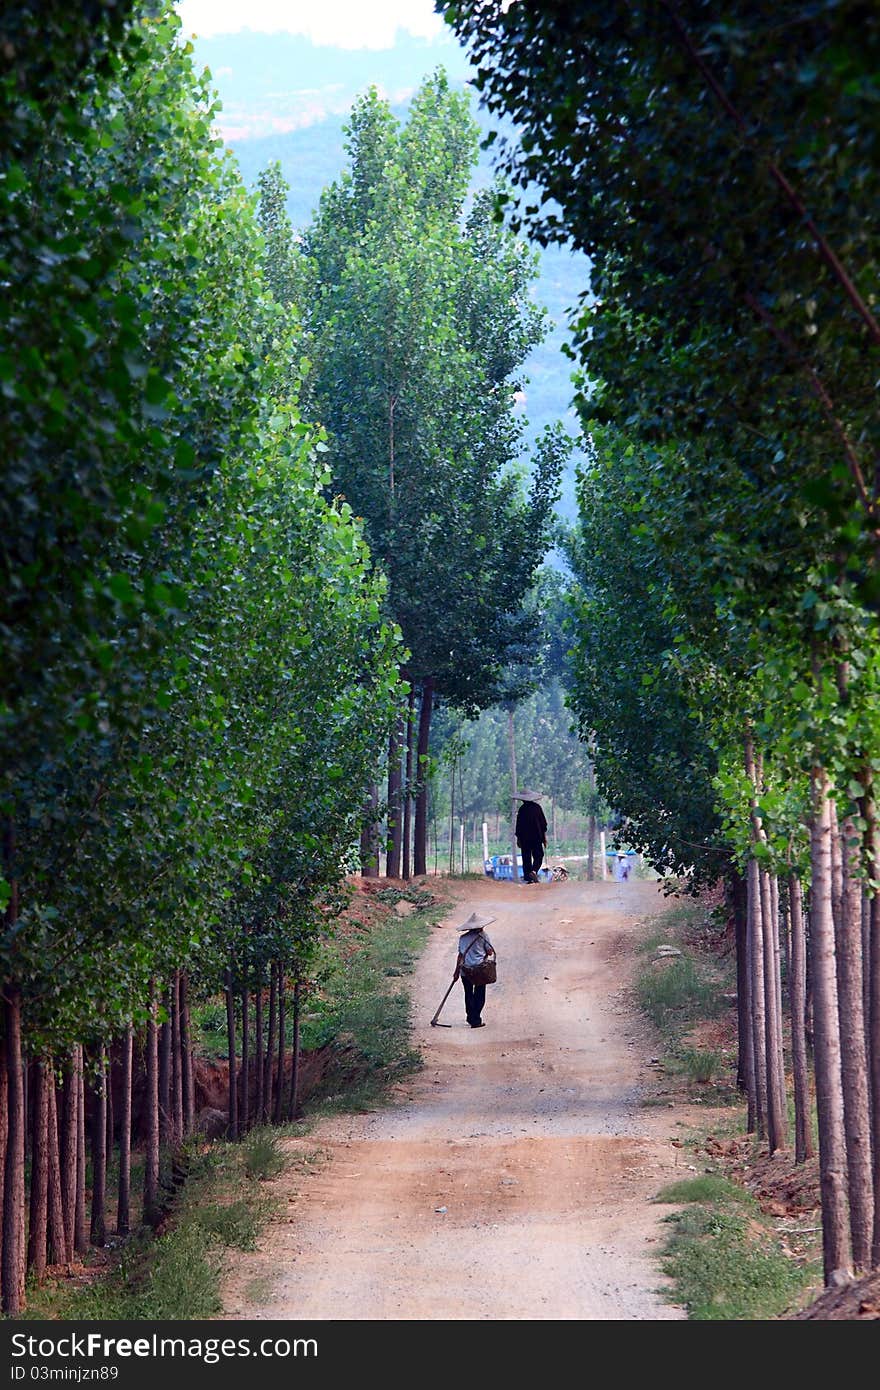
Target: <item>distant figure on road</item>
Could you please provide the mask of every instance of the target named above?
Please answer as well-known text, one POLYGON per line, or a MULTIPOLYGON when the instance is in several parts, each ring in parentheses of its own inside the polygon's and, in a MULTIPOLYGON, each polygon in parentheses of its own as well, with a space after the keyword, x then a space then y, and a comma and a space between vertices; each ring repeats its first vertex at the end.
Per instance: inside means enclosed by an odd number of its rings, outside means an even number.
POLYGON ((525 883, 538 883, 538 872, 542 865, 546 843, 547 821, 539 801, 539 794, 532 791, 524 791, 515 794, 515 799, 522 801, 517 814, 515 828, 516 841, 522 850, 523 876, 525 883))
POLYGON ((475 1028, 485 1026, 480 1016, 485 1002, 486 983, 495 981, 495 951, 483 928, 495 921, 495 917, 473 913, 461 926, 454 980, 461 978, 464 991, 466 1015, 469 1026, 475 1028))
POLYGON ((618 881, 626 881, 630 876, 631 867, 629 858, 625 852, 620 851, 617 855, 614 868, 615 870, 615 879, 618 881))

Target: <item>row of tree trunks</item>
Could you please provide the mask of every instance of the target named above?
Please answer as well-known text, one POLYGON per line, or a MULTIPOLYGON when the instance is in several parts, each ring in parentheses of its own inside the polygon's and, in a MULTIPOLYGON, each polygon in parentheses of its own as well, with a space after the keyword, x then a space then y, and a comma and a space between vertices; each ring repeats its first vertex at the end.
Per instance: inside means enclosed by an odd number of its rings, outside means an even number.
MULTIPOLYGON (((0 1043, 0 1185, 3 1197, 2 1236, 0 1240, 0 1286, 4 1311, 11 1315, 22 1310, 25 1272, 40 1282, 49 1264, 67 1264, 91 1244, 106 1244, 108 1171, 119 1131, 116 1234, 126 1236, 131 1230, 131 1162, 134 1032, 129 1026, 115 1049, 118 1072, 115 1108, 110 1057, 105 1044, 96 1045, 86 1062, 81 1045, 73 1046, 60 1071, 51 1057, 36 1058, 26 1066, 22 1054, 21 999, 17 991, 7 990, 0 1043), (89 1231, 86 1227, 86 1158, 91 1164, 89 1231), (29 1186, 25 1166, 27 1131, 31 1137, 29 1186), (88 1145, 86 1141, 86 1073, 90 1092, 88 1145)), ((194 1093, 185 985, 178 973, 166 996, 169 1016, 171 1135, 188 1128, 184 1116, 194 1113, 194 1093)), ((150 985, 150 1020, 145 1034, 146 1132, 144 1219, 154 1221, 159 1213, 160 1099, 160 1058, 156 986, 150 985)))
POLYGON ((287 1067, 286 1020, 287 981, 280 961, 270 966, 268 1008, 264 1009, 264 989, 235 991, 232 966, 226 972, 227 1051, 230 1082, 228 1098, 228 1136, 234 1138, 241 1137, 254 1124, 273 1122, 278 1124, 298 1114, 298 1081, 300 1062, 301 980, 296 978, 293 984, 293 1037, 289 1080, 287 1067), (254 1029, 251 1041, 250 1012, 251 1000, 254 1008, 254 1029), (242 1040, 239 1058, 238 1037, 242 1040), (264 1015, 268 1025, 264 1031, 264 1015))

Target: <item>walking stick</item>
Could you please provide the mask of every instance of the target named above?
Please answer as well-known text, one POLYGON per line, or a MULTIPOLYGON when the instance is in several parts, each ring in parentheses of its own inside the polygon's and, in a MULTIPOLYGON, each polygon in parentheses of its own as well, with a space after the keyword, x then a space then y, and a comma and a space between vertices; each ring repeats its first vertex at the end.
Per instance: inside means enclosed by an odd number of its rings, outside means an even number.
POLYGON ((430 1023, 432 1027, 437 1026, 450 1027, 453 1025, 447 1024, 442 1024, 438 1023, 440 1013, 456 981, 456 977, 454 976, 430 1023))

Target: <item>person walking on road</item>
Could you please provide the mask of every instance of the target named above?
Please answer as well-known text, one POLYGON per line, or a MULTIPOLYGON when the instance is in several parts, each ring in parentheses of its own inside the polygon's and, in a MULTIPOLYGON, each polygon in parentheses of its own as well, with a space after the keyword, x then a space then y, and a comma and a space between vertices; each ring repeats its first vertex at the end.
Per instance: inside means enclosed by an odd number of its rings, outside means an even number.
POLYGON ((494 916, 485 916, 474 913, 461 926, 454 980, 461 978, 463 984, 467 1022, 472 1029, 484 1026, 481 1016, 485 1001, 486 983, 495 980, 495 950, 483 929, 496 920, 494 916))
POLYGON ((515 828, 516 841, 522 850, 523 878, 525 883, 538 883, 538 872, 542 865, 546 843, 547 821, 539 801, 539 794, 532 791, 516 792, 516 799, 522 802, 517 813, 515 828))

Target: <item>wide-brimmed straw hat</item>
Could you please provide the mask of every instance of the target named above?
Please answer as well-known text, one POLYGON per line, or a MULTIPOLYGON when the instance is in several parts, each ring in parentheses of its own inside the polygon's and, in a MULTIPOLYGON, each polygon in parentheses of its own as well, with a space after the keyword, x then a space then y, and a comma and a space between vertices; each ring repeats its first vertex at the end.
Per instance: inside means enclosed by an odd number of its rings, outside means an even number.
POLYGON ((514 799, 518 799, 524 801, 539 801, 542 799, 541 794, 531 790, 522 790, 514 793, 514 799))
POLYGON ((479 930, 487 926, 496 921, 496 917, 479 914, 474 911, 470 916, 458 929, 461 934, 473 930, 479 930))

